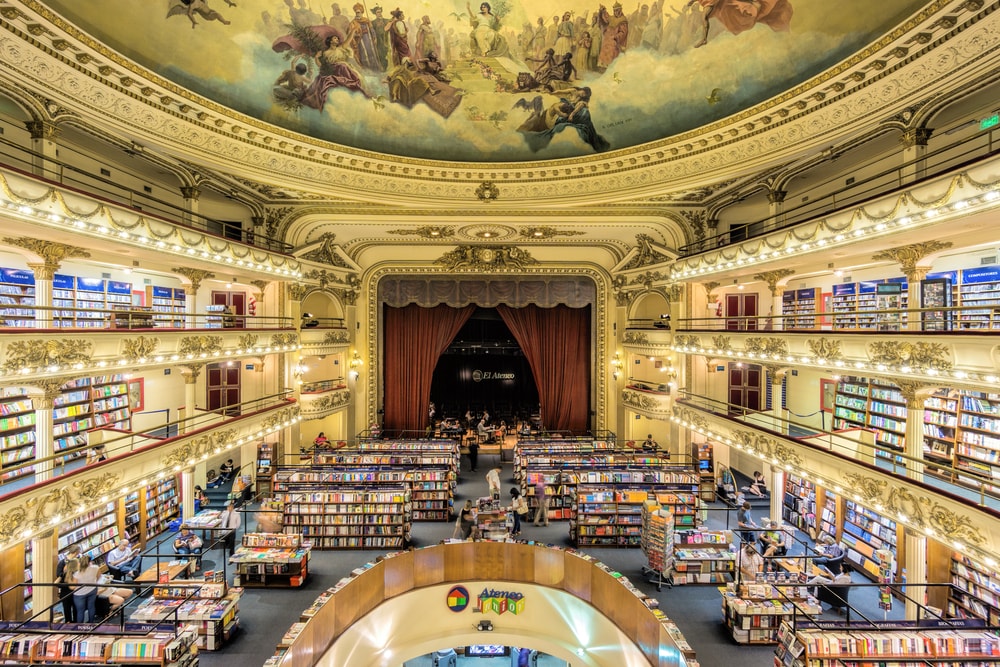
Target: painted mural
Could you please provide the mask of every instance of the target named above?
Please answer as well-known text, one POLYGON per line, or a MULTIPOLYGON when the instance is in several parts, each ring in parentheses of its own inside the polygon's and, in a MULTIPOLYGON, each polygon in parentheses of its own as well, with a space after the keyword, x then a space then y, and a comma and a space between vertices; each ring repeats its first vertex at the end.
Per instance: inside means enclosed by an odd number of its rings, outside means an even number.
POLYGON ((201 95, 276 126, 351 147, 408 157, 471 162, 546 160, 582 156, 634 146, 691 130, 757 104, 827 69, 892 29, 924 4, 913 0, 850 0, 834 5, 816 0, 656 0, 652 3, 602 4, 595 0, 495 0, 479 3, 462 0, 395 0, 386 6, 370 0, 352 5, 304 0, 45 0, 44 4, 130 59, 201 95))

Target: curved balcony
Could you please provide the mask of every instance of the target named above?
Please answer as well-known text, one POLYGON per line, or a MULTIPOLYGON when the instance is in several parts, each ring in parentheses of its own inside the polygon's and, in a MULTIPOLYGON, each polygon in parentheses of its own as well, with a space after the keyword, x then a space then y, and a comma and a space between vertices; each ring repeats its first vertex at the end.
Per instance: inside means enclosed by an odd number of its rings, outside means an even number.
POLYGON ((671 402, 669 385, 663 384, 656 384, 630 379, 621 394, 622 405, 633 412, 655 419, 662 419, 670 413, 671 402))
POLYGON ((350 333, 344 325, 343 320, 334 318, 317 318, 307 319, 303 318, 302 327, 300 331, 300 338, 303 356, 317 356, 333 354, 345 351, 351 343, 350 333))
POLYGON ((352 394, 343 379, 330 379, 305 383, 301 385, 300 392, 301 414, 304 419, 319 419, 347 408, 351 403, 352 394))

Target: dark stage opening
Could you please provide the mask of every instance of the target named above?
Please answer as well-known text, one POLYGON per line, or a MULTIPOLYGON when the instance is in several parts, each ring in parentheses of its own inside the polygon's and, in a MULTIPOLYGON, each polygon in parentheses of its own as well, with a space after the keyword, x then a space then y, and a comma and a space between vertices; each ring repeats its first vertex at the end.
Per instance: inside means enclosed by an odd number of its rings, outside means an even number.
POLYGON ((435 368, 431 386, 430 399, 435 405, 437 418, 450 417, 463 418, 468 410, 477 418, 484 410, 489 412, 491 422, 497 424, 502 419, 511 427, 517 419, 527 419, 538 413, 539 401, 537 386, 528 361, 509 329, 495 309, 479 307, 473 314, 440 358, 435 368))

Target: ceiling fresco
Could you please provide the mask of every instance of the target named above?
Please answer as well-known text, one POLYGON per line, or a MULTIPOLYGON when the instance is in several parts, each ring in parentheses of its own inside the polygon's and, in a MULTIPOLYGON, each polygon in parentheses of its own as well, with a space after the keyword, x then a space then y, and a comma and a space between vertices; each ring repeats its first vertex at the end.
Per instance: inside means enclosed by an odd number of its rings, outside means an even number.
POLYGON ((828 69, 891 30, 924 5, 913 0, 849 0, 833 6, 816 0, 672 0, 604 5, 592 0, 500 0, 480 4, 463 0, 394 0, 391 4, 322 2, 311 0, 41 0, 59 15, 136 63, 202 96, 275 126, 353 148, 411 158, 464 162, 515 162, 570 158, 632 147, 692 130, 760 103, 828 69))

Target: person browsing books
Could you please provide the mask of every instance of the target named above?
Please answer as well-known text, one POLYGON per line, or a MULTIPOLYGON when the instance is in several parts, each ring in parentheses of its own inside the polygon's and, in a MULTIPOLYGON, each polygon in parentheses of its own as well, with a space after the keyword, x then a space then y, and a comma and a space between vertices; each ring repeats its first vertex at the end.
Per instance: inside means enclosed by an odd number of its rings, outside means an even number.
POLYGON ((236 532, 240 528, 242 519, 240 513, 235 508, 234 503, 231 501, 227 503, 225 510, 221 513, 220 518, 219 528, 225 529, 229 531, 225 536, 225 547, 229 555, 232 556, 235 550, 236 532))

